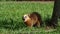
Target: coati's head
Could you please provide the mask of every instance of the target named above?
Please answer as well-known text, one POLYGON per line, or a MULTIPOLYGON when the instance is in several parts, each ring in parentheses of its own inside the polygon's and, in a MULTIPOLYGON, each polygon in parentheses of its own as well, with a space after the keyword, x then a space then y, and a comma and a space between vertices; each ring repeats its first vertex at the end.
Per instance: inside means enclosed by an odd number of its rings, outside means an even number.
POLYGON ((25 14, 22 18, 24 22, 28 21, 30 19, 29 14, 25 14))

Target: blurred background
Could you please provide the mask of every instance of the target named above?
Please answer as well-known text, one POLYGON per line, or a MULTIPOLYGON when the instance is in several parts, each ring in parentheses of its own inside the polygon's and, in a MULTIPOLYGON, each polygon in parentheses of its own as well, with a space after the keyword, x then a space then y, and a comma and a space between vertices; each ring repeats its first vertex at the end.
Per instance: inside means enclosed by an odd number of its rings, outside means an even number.
POLYGON ((0 0, 1 1, 55 1, 53 0, 0 0))
MULTIPOLYGON (((21 34, 22 33, 26 34, 27 33, 31 33, 32 32, 34 34, 60 34, 60 30, 58 30, 60 27, 59 27, 54 31, 46 32, 45 28, 47 26, 45 24, 45 23, 51 19, 52 14, 54 6, 54 0, 0 0, 0 34, 21 34), (23 15, 28 13, 35 12, 33 11, 39 12, 37 13, 41 14, 42 19, 44 23, 44 24, 45 27, 39 28, 34 28, 34 27, 31 29, 30 29, 27 27, 26 26, 23 21, 22 18, 23 15), (27 1, 25 2, 20 2, 22 1, 27 1), (36 2, 31 2, 31 1, 35 1, 36 2), (17 3, 17 1, 18 1, 18 2, 17 3), (38 32, 35 32, 36 31, 38 32), (58 31, 58 32, 57 33, 57 31, 58 31)), ((59 22, 58 23, 60 24, 60 19, 58 20, 59 22)), ((52 28, 51 30, 53 30, 52 28)))

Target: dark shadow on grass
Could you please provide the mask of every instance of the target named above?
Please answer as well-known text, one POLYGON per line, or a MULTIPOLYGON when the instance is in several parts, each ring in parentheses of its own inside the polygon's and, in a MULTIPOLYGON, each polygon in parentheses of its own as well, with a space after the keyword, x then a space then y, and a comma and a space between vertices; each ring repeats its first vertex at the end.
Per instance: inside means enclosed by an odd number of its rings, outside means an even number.
MULTIPOLYGON (((51 21, 51 16, 50 18, 48 14, 47 17, 45 19, 46 28, 48 26, 50 28, 54 28, 55 30, 54 26, 56 26, 54 24, 56 23, 53 23, 49 22, 51 21)), ((57 24, 56 29, 58 26, 57 24)))
POLYGON ((18 21, 16 21, 11 18, 7 19, 6 17, 4 20, 0 20, 0 28, 11 29, 13 30, 18 29, 23 29, 21 28, 26 27, 24 23, 21 21, 21 22, 17 20, 18 21))

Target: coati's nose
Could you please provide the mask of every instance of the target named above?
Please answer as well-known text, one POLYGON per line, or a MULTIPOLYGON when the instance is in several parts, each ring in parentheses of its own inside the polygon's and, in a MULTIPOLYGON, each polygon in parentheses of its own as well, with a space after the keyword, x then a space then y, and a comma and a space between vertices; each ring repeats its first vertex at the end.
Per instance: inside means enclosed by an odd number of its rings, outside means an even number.
POLYGON ((22 19, 23 20, 25 20, 23 16, 22 19))

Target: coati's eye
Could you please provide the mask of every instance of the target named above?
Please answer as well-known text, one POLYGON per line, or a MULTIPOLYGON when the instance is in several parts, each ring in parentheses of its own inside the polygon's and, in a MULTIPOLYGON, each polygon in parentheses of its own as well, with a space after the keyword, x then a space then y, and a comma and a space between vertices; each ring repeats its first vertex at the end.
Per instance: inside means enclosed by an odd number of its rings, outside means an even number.
POLYGON ((28 16, 24 16, 25 20, 27 17, 28 16))

